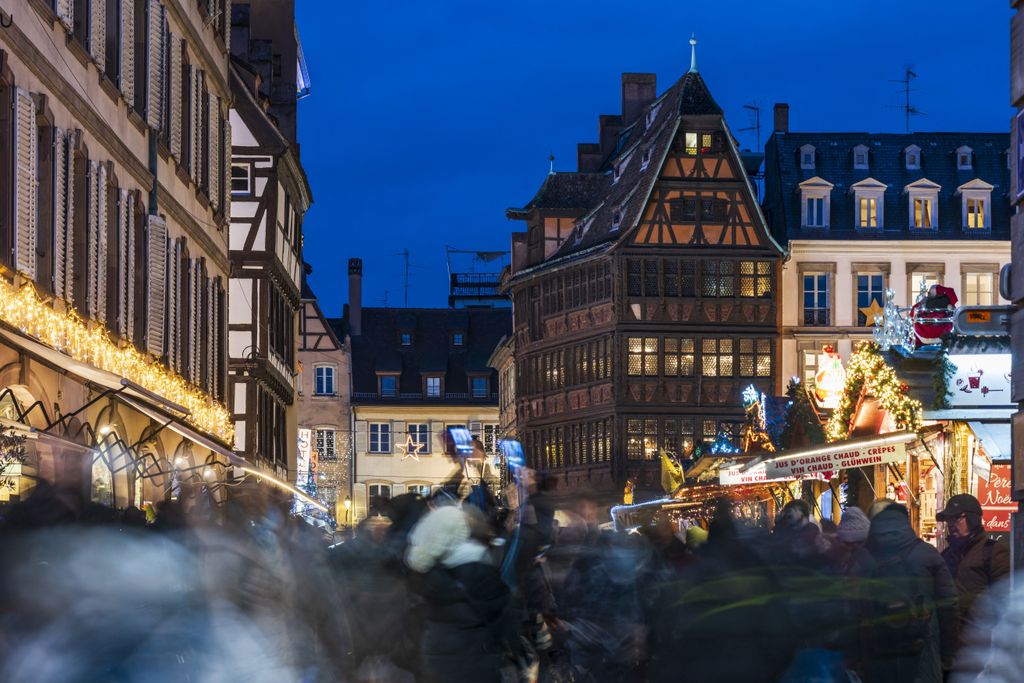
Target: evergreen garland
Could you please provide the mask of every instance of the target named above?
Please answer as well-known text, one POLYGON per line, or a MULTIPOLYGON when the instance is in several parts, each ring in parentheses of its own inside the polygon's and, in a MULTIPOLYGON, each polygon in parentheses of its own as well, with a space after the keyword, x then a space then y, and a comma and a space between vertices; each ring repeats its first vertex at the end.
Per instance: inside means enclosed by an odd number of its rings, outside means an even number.
POLYGON ((934 361, 932 384, 936 394, 932 404, 933 409, 946 409, 950 407, 949 397, 951 393, 949 385, 956 371, 956 367, 949 359, 948 342, 944 341, 938 355, 934 361))
POLYGON ((898 379, 894 371, 886 362, 877 344, 866 341, 860 343, 850 359, 846 370, 847 376, 842 396, 826 427, 826 434, 829 441, 835 441, 847 438, 851 431, 855 408, 863 391, 880 400, 882 406, 891 414, 898 429, 917 430, 921 425, 922 404, 908 396, 909 387, 898 379))

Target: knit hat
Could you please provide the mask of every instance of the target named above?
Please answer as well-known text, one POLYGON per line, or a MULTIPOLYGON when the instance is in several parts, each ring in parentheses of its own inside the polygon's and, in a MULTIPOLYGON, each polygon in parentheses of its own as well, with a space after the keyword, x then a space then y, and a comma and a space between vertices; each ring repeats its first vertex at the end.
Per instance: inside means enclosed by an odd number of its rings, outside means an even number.
POLYGON ((844 511, 838 526, 837 536, 841 541, 849 543, 857 543, 866 541, 870 528, 870 523, 866 515, 859 508, 851 507, 844 511))

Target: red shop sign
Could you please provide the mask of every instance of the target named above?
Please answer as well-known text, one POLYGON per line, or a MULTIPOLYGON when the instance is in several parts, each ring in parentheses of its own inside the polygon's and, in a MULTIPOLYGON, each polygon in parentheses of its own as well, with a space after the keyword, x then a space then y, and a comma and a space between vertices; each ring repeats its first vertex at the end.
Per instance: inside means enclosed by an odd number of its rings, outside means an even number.
POLYGON ((988 482, 977 478, 977 497, 982 506, 984 527, 987 532, 1010 532, 1010 515, 1015 511, 1017 506, 1011 498, 1011 464, 993 464, 990 477, 988 482))

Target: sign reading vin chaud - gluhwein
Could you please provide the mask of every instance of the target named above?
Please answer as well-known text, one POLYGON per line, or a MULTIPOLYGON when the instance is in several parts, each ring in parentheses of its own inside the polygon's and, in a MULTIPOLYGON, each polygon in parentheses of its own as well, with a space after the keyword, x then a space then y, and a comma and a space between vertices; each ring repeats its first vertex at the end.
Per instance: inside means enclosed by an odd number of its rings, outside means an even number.
POLYGON ((829 479, 841 470, 846 469, 900 462, 905 459, 905 446, 902 442, 860 447, 837 448, 789 457, 784 457, 778 460, 765 463, 766 477, 770 480, 791 477, 800 479, 805 478, 818 478, 829 479))

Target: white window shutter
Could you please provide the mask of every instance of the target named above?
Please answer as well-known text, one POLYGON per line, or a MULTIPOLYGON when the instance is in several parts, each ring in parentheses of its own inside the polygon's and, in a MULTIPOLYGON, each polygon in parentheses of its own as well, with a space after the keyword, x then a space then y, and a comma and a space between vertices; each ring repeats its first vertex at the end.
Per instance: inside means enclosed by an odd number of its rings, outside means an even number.
POLYGON ((161 129, 162 122, 164 83, 163 81, 165 49, 164 50, 165 30, 164 8, 159 0, 149 0, 147 7, 147 77, 146 120, 149 127, 155 130, 161 129))
POLYGON ((445 448, 445 432, 443 422, 439 421, 430 421, 431 445, 431 453, 443 453, 445 448))
POLYGON ((366 453, 368 450, 368 426, 366 421, 362 420, 357 420, 355 423, 355 448, 358 453, 366 453))
POLYGON ((169 87, 170 107, 169 136, 172 155, 180 162, 182 158, 182 74, 183 64, 182 60, 186 42, 170 34, 170 82, 169 87))
POLYGON ((60 21, 64 26, 67 32, 72 32, 74 25, 74 0, 57 0, 56 7, 56 13, 60 21))
POLYGON ((159 216, 149 215, 147 219, 146 234, 147 248, 146 295, 147 299, 146 304, 147 317, 146 324, 146 348, 148 352, 158 357, 162 356, 165 348, 165 305, 167 298, 167 231, 165 221, 159 216))
POLYGON ((208 125, 209 133, 208 137, 209 181, 208 195, 212 207, 216 210, 219 206, 219 200, 221 175, 219 136, 221 126, 220 121, 220 113, 219 98, 213 93, 209 93, 208 114, 208 125))
POLYGON ((38 156, 35 102, 28 91, 17 87, 15 91, 14 134, 16 155, 14 179, 15 215, 15 268, 34 281, 36 275, 37 248, 38 186, 37 170, 38 156))
POLYGON ((68 178, 67 131, 57 128, 54 133, 53 152, 53 224, 54 228, 52 256, 53 262, 53 289, 56 296, 64 298, 66 286, 65 273, 69 235, 67 231, 68 217, 67 205, 69 194, 68 178))
POLYGON ((134 50, 135 42, 134 30, 135 22, 134 12, 135 0, 106 0, 110 2, 120 2, 120 43, 119 47, 120 65, 119 71, 120 75, 120 88, 123 96, 130 106, 134 103, 135 91, 134 75, 135 71, 135 54, 134 50))
POLYGON ((482 438, 482 427, 480 421, 471 421, 469 424, 469 430, 472 436, 482 438))
POLYGON ((106 36, 105 20, 106 16, 106 2, 115 0, 89 0, 89 29, 88 33, 89 51, 100 72, 105 70, 105 62, 106 52, 105 48, 106 36))

